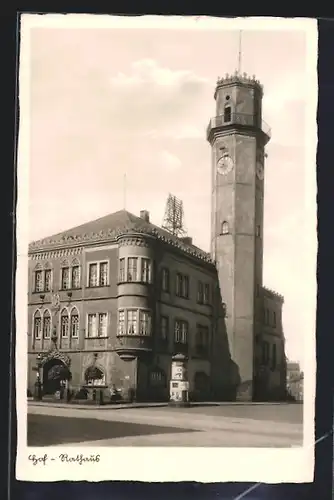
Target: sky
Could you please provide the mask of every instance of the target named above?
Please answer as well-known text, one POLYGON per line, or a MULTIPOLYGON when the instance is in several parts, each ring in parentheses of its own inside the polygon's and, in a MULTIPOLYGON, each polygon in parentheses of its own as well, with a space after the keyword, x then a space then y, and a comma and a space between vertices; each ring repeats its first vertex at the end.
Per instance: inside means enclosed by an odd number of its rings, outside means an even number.
MULTIPOLYGON (((29 177, 29 241, 39 239, 124 208, 138 215, 141 209, 148 209, 153 223, 161 226, 168 194, 172 193, 183 200, 186 226, 196 245, 209 252, 210 218, 210 146, 206 139, 206 128, 210 118, 215 115, 214 87, 218 77, 235 71, 238 61, 239 31, 217 27, 199 29, 202 20, 194 21, 192 29, 165 27, 142 29, 139 18, 133 28, 44 28, 30 29, 29 129, 30 133, 29 177)), ((307 38, 304 30, 254 30, 243 28, 241 70, 257 77, 264 86, 263 118, 272 128, 272 138, 266 149, 268 156, 265 169, 264 284, 284 295, 283 324, 289 358, 303 363, 303 339, 315 329, 306 308, 312 307, 310 297, 315 291, 306 271, 310 261, 309 241, 305 237, 308 229, 307 206, 316 207, 315 201, 306 189, 307 129, 309 90, 307 83, 307 38)))

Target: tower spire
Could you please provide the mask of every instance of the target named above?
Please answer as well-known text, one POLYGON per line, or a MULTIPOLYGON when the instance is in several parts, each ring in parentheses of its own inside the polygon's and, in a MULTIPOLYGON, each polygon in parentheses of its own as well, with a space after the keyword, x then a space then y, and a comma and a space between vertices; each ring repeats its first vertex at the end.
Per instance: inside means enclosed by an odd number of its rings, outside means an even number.
POLYGON ((238 60, 238 68, 237 70, 239 75, 241 74, 241 70, 242 54, 242 30, 239 30, 239 43, 238 60))

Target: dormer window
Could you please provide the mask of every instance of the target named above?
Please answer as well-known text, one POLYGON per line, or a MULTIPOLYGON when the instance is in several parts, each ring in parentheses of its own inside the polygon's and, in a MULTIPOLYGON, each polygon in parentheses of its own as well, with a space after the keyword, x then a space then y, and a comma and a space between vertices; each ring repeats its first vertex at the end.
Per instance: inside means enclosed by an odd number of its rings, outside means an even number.
POLYGON ((221 234, 224 235, 229 234, 229 225, 227 221, 224 221, 221 225, 221 234))
POLYGON ((226 122, 230 122, 231 120, 231 106, 225 106, 224 111, 224 120, 225 124, 226 122))

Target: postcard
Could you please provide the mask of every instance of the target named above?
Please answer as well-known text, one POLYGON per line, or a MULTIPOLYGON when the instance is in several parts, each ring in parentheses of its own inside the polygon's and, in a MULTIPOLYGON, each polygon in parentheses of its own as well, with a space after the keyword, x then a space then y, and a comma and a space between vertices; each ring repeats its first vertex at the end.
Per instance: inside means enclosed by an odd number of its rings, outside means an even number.
POLYGON ((103 480, 166 482, 170 481, 288 483, 312 482, 314 465, 314 442, 316 274, 317 20, 261 17, 231 19, 206 17, 22 14, 20 22, 19 107, 16 304, 16 364, 18 437, 16 477, 26 481, 103 480))

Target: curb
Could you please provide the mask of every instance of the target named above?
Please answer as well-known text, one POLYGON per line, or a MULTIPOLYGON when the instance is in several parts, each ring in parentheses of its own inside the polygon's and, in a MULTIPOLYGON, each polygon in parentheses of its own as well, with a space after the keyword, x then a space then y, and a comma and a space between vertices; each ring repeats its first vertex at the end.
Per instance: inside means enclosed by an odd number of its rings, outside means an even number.
MULTIPOLYGON (((28 406, 70 409, 89 410, 115 410, 134 409, 157 408, 174 408, 168 403, 146 403, 114 404, 96 405, 76 404, 66 403, 40 402, 32 400, 28 400, 28 406)), ((289 403, 275 403, 239 402, 225 402, 217 403, 213 402, 211 403, 191 403, 187 407, 188 409, 202 407, 213 407, 236 406, 286 406, 291 404, 289 403)))

